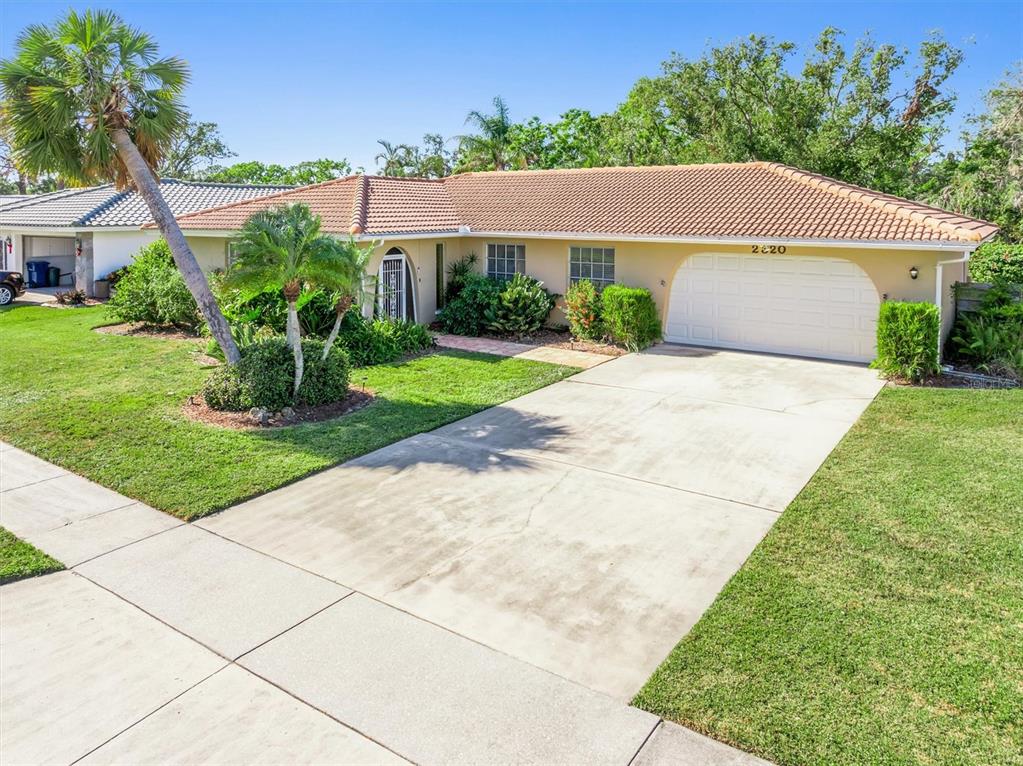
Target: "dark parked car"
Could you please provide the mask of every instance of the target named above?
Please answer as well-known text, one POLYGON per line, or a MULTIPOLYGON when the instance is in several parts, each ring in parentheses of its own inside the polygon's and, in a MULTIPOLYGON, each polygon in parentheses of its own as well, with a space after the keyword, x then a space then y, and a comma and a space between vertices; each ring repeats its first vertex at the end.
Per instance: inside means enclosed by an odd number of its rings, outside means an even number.
POLYGON ((24 279, 20 272, 0 271, 0 306, 5 306, 11 303, 17 297, 23 294, 26 288, 24 279))

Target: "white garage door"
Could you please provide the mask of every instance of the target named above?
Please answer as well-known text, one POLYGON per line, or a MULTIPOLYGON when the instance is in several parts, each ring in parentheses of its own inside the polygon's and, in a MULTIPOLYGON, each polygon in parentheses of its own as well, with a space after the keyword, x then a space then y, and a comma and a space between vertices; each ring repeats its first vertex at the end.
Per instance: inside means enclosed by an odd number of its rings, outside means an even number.
POLYGON ((864 362, 874 359, 879 298, 873 283, 855 263, 839 258, 798 256, 702 254, 689 257, 677 271, 672 286, 664 338, 672 342, 864 362))

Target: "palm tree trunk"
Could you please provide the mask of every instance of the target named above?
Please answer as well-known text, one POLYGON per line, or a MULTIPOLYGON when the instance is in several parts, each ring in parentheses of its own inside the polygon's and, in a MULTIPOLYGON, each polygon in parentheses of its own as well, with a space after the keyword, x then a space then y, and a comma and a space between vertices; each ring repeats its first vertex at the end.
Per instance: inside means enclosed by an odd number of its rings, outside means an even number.
POLYGON ((338 299, 336 306, 336 319, 331 331, 324 345, 321 359, 326 360, 332 347, 339 333, 340 327, 343 319, 354 302, 350 296, 344 296, 338 299))
POLYGON ((304 361, 301 344, 301 336, 296 301, 288 300, 288 312, 286 328, 286 342, 292 347, 295 365, 294 388, 294 398, 296 405, 298 402, 298 394, 304 371, 304 361))
POLYGON ((126 131, 120 128, 112 131, 112 137, 120 158, 124 163, 139 193, 143 197, 156 224, 171 250, 174 260, 210 329, 211 335, 215 338, 223 352, 228 364, 232 365, 240 361, 240 352, 231 334, 229 326, 214 298, 208 282, 162 194, 151 170, 126 131))

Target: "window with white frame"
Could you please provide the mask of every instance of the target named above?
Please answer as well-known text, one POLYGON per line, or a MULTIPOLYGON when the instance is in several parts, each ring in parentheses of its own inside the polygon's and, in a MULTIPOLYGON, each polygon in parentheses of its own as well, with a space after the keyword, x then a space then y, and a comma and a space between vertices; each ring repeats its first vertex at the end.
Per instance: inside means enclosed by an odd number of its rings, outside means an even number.
POLYGON ((517 273, 525 273, 525 245, 507 244, 487 244, 487 276, 501 280, 509 280, 517 273))
POLYGON ((227 244, 227 268, 230 269, 234 265, 236 258, 236 251, 237 243, 230 241, 227 244))
POLYGON ((570 246, 570 264, 569 284, 575 284, 582 280, 590 280, 598 290, 615 282, 615 248, 570 246))

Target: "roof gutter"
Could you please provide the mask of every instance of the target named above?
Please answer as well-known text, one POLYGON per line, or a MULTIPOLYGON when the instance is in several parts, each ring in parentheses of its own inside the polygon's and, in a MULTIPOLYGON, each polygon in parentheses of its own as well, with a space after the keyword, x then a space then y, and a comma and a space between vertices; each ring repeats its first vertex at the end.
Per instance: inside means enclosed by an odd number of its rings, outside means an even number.
POLYGON ((494 237, 528 239, 572 239, 588 241, 628 241, 673 244, 736 245, 824 246, 829 247, 873 249, 893 249, 971 252, 983 242, 948 242, 808 239, 760 237, 709 237, 630 235, 598 232, 542 232, 462 229, 455 231, 423 232, 408 234, 381 234, 365 233, 358 236, 358 240, 389 239, 459 238, 472 237, 479 238, 494 237))

